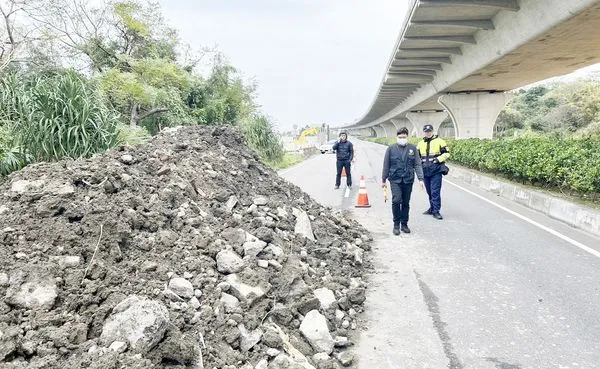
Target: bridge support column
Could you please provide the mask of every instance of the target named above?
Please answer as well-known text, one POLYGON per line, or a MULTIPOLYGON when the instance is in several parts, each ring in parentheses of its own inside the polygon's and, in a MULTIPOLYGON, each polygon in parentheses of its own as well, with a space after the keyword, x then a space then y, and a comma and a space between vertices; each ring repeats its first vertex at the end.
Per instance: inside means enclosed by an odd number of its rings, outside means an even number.
POLYGON ((390 121, 387 122, 383 123, 382 122, 382 126, 386 132, 386 137, 390 138, 395 137, 396 137, 397 129, 395 125, 390 121))
POLYGON ((417 132, 415 127, 413 123, 409 120, 405 118, 402 118, 398 119, 393 119, 391 120, 394 125, 395 125, 396 129, 397 130, 398 130, 403 127, 406 127, 409 131, 409 136, 416 136, 417 132))
POLYGON ((439 97, 438 101, 449 113, 455 125, 457 139, 466 138, 492 138, 495 124, 498 116, 508 101, 508 95, 504 93, 469 93, 467 94, 453 94, 443 95, 439 97))
POLYGON ((420 135, 422 131, 424 125, 429 124, 434 127, 434 132, 437 133, 441 124, 447 117, 448 113, 444 111, 436 112, 438 111, 432 111, 428 112, 410 112, 406 114, 407 118, 411 121, 417 131, 417 134, 420 135))
POLYGON ((375 131, 375 137, 386 137, 386 134, 384 129, 381 125, 377 125, 377 126, 370 127, 375 131))

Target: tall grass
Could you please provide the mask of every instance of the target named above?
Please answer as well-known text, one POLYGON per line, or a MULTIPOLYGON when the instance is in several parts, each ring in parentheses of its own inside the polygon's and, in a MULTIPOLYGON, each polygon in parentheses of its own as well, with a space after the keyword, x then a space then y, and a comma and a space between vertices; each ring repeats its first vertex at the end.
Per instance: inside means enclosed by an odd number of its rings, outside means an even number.
POLYGON ((262 159, 268 162, 272 162, 282 160, 284 153, 283 147, 280 140, 273 127, 271 122, 268 117, 261 115, 255 115, 240 124, 240 127, 249 145, 258 152, 262 159))
POLYGON ((68 72, 53 72, 33 74, 10 74, 0 77, 0 124, 5 138, 0 141, 0 173, 6 173, 19 168, 30 162, 53 161, 65 158, 75 158, 88 157, 96 153, 104 151, 118 144, 118 117, 114 111, 105 105, 92 84, 77 74, 68 72))

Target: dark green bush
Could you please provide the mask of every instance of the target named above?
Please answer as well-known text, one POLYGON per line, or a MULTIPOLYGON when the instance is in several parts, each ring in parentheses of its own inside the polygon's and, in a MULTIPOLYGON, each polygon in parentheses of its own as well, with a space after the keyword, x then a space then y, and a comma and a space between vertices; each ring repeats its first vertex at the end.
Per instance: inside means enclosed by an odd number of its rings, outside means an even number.
POLYGON ((459 164, 486 172, 502 175, 511 179, 543 186, 571 190, 583 194, 600 193, 600 139, 558 139, 546 137, 525 138, 494 140, 473 139, 452 141, 450 145, 451 149, 451 160, 459 164))

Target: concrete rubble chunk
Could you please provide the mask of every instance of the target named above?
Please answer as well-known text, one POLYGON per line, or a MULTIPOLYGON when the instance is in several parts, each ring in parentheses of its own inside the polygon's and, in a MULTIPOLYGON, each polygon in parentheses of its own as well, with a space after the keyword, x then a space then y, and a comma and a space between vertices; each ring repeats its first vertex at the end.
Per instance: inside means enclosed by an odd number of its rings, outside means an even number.
POLYGON ((329 331, 326 318, 316 310, 312 310, 305 316, 300 326, 300 331, 309 342, 315 351, 329 354, 333 351, 334 345, 334 341, 329 331))
POLYGON ((233 311, 239 307, 240 303, 238 299, 234 296, 226 293, 222 293, 221 296, 220 300, 224 305, 227 312, 229 312, 233 311))
POLYGON ((321 308, 325 309, 325 310, 330 308, 333 304, 337 302, 337 300, 334 294, 330 289, 326 288, 319 288, 314 291, 314 294, 320 302, 321 308))
POLYGON ((75 187, 69 184, 54 184, 47 190, 52 194, 58 196, 67 196, 71 195, 75 193, 75 187))
POLYGON ((264 206, 268 204, 268 200, 267 198, 263 196, 259 196, 259 197, 254 198, 253 203, 258 206, 264 206))
POLYGON ((351 303, 356 304, 362 304, 366 299, 366 290, 363 288, 352 288, 348 293, 348 299, 351 303))
POLYGON ((265 252, 269 252, 273 254, 276 258, 279 258, 284 252, 281 247, 274 245, 268 245, 264 250, 265 252))
POLYGON ((133 156, 129 154, 123 154, 120 159, 122 163, 127 164, 132 164, 134 160, 133 156))
POLYGON ((134 351, 142 353, 148 352, 162 340, 169 324, 169 314, 167 308, 162 304, 158 302, 133 296, 131 296, 115 307, 116 312, 105 321, 100 338, 101 345, 108 346, 117 341, 126 342, 134 351))
POLYGON ((284 209, 286 208, 278 207, 277 210, 277 216, 281 218, 285 218, 289 217, 289 213, 284 209))
POLYGON ((197 297, 192 297, 188 303, 190 307, 196 310, 201 306, 201 304, 198 299, 197 297))
POLYGON ((350 345, 350 342, 348 338, 343 336, 336 336, 334 340, 334 346, 337 348, 342 348, 346 347, 350 345))
POLYGON ((194 289, 192 283, 184 278, 176 277, 178 278, 173 278, 169 281, 168 288, 176 294, 182 298, 187 299, 191 299, 194 295, 194 289))
POLYGON ((12 182, 11 191, 16 193, 23 194, 30 191, 40 190, 44 186, 45 182, 44 180, 36 180, 32 181, 24 180, 19 180, 12 182))
POLYGON ((218 271, 225 274, 238 273, 243 269, 245 264, 243 260, 235 251, 231 250, 222 250, 216 255, 217 269, 218 271))
POLYGON ((268 361, 265 359, 263 359, 259 361, 254 368, 257 369, 269 369, 268 366, 268 361))
POLYGON ((9 277, 7 273, 0 273, 0 286, 8 286, 9 284, 9 277))
POLYGON ((258 328, 252 331, 247 330, 243 324, 239 324, 238 329, 240 330, 241 338, 240 347, 242 352, 246 352, 253 348, 257 344, 260 342, 263 332, 260 328, 258 328))
POLYGON ((262 268, 266 269, 269 268, 269 261, 267 260, 259 260, 261 259, 257 260, 257 265, 262 268))
POLYGON ((18 194, 23 194, 33 188, 34 189, 39 189, 43 186, 44 186, 45 181, 41 180, 41 179, 34 181, 28 181, 24 179, 19 179, 21 180, 14 181, 9 189, 13 192, 20 193, 18 194))
POLYGON ((185 300, 171 290, 167 288, 166 289, 162 291, 162 294, 168 299, 174 302, 182 302, 185 300))
POLYGON ((359 265, 363 263, 363 259, 364 251, 363 249, 355 245, 349 245, 347 248, 347 253, 353 256, 354 260, 355 263, 359 264, 359 265))
POLYGON ((113 351, 113 352, 122 353, 126 351, 127 349, 127 344, 126 342, 118 341, 114 341, 109 347, 109 349, 113 351))
POLYGON ((330 362, 331 364, 332 359, 329 354, 325 353, 318 353, 312 356, 312 358, 313 362, 317 365, 317 368, 329 368, 331 367, 330 362))
POLYGON ((51 310, 58 296, 58 288, 54 280, 45 280, 43 281, 34 281, 23 283, 14 295, 12 293, 7 296, 9 301, 15 305, 28 309, 51 310))
POLYGON ((228 213, 232 213, 233 209, 234 209, 238 202, 238 198, 234 195, 230 196, 225 206, 228 213))
POLYGON ((259 239, 255 236, 253 234, 246 232, 242 230, 245 234, 245 242, 252 242, 259 241, 259 239))
POLYGON ((249 241, 244 243, 243 245, 244 251, 244 255, 247 256, 251 257, 255 257, 261 252, 262 252, 267 245, 267 243, 263 241, 258 240, 256 241, 249 241))
POLYGON ((315 238, 313 232, 311 223, 307 213, 304 211, 297 208, 293 208, 293 213, 296 218, 296 222, 294 232, 303 236, 315 242, 315 238))
POLYGON ((221 291, 226 292, 230 289, 230 287, 229 283, 225 282, 220 282, 217 286, 221 291))
POLYGON ((74 268, 80 265, 81 261, 81 257, 79 256, 61 256, 57 258, 58 262, 59 265, 61 269, 74 268))
POLYGON ((354 360, 354 354, 350 351, 344 351, 342 352, 336 353, 334 356, 342 365, 347 367, 348 366, 352 365, 352 364, 354 360))
POLYGON ((266 292, 262 287, 258 286, 252 286, 245 283, 240 279, 238 275, 234 274, 231 274, 226 277, 226 281, 230 284, 233 295, 239 299, 246 301, 250 305, 252 305, 254 301, 264 296, 266 292))
POLYGON ((279 350, 274 348, 270 348, 266 350, 266 352, 267 356, 271 357, 275 357, 279 355, 282 352, 279 350))

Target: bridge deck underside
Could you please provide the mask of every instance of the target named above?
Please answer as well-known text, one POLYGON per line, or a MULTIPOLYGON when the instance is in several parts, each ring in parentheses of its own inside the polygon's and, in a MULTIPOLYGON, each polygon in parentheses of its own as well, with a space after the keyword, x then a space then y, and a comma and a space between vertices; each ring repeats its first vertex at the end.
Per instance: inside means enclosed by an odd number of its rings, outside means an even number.
MULTIPOLYGON (((497 21, 499 14, 516 16, 519 11, 519 2, 514 0, 475 1, 459 0, 420 0, 415 6, 401 38, 398 42, 377 95, 367 114, 353 126, 371 126, 392 118, 389 113, 394 109, 399 110, 402 104, 411 106, 402 107, 403 111, 394 111, 394 117, 402 117, 407 111, 422 110, 438 110, 442 108, 437 102, 438 96, 443 93, 474 91, 507 91, 554 76, 565 74, 586 66, 600 62, 600 1, 589 0, 593 5, 533 38, 524 40, 522 45, 511 50, 505 50, 483 68, 468 69, 455 84, 440 77, 450 67, 472 64, 472 52, 469 57, 463 55, 465 48, 479 47, 480 36, 493 32, 499 43, 518 34, 520 29, 502 29, 503 23, 497 21), (435 92, 427 96, 415 98, 425 86, 435 92)), ((531 15, 531 27, 536 27, 535 20, 531 15)), ((488 51, 483 47, 481 53, 488 51)))

